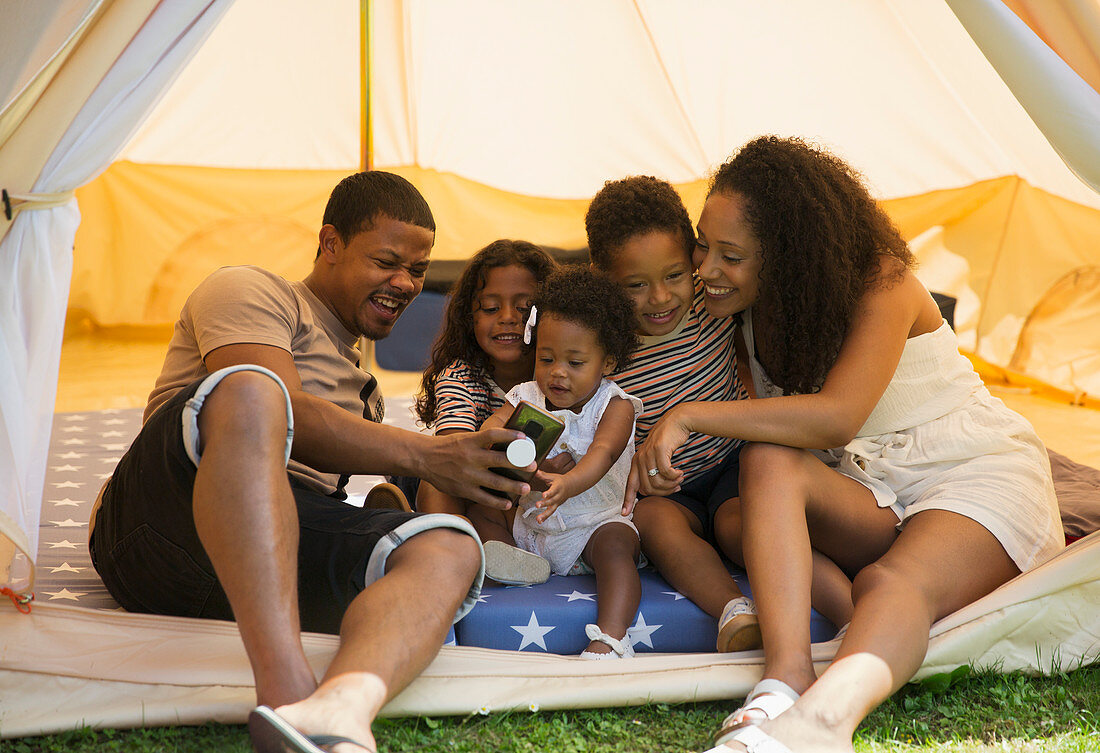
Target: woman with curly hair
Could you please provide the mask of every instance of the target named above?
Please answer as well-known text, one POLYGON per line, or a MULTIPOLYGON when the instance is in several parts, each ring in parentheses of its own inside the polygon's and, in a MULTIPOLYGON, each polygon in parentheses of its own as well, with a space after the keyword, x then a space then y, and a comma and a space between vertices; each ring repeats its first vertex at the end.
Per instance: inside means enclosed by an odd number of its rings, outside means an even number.
POLYGON ((1046 452, 1029 423, 991 396, 966 358, 932 298, 911 271, 914 261, 903 240, 848 164, 799 140, 764 136, 749 143, 717 171, 698 225, 697 272, 706 285, 707 307, 716 315, 740 315, 759 399, 679 405, 659 420, 635 456, 628 492, 659 493, 677 485, 680 472, 669 463, 673 452, 692 431, 744 438, 740 477, 744 554, 756 601, 765 650, 764 676, 743 705, 726 719, 718 735, 719 750, 852 751, 851 736, 864 715, 911 678, 925 658, 932 624, 1055 554, 1064 544, 1046 452), (851 580, 854 612, 830 667, 818 678, 811 659, 808 614, 812 573, 829 565, 851 580))

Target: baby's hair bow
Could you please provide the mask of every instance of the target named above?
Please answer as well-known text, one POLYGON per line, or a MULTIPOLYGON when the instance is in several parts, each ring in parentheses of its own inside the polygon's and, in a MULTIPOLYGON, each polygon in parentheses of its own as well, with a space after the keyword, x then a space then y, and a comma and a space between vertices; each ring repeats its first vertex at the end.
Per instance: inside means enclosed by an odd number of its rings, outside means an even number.
POLYGON ((531 345, 533 338, 533 333, 537 320, 537 307, 532 305, 530 312, 524 327, 523 342, 526 345, 531 345))

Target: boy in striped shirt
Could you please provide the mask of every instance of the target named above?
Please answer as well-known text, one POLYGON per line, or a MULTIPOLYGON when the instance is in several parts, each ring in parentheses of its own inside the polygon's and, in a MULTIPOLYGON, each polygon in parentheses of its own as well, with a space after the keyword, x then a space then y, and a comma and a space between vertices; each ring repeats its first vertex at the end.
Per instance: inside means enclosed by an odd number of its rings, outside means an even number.
MULTIPOLYGON (((664 411, 684 401, 747 399, 748 395, 738 375, 734 335, 735 318, 715 319, 705 311, 702 283, 693 277, 691 257, 696 235, 679 195, 669 183, 649 176, 634 176, 606 183, 589 206, 585 219, 592 264, 623 286, 636 305, 642 345, 633 353, 630 368, 610 376, 621 388, 643 400, 644 412, 637 419, 635 441, 640 444, 664 411)), ((723 564, 715 545, 732 560, 741 562, 738 487, 738 456, 742 440, 694 434, 673 454, 673 466, 685 473, 680 488, 667 496, 639 498, 633 512, 644 552, 668 582, 719 621, 718 651, 733 651, 760 648, 760 633, 752 601, 743 596, 723 564)))

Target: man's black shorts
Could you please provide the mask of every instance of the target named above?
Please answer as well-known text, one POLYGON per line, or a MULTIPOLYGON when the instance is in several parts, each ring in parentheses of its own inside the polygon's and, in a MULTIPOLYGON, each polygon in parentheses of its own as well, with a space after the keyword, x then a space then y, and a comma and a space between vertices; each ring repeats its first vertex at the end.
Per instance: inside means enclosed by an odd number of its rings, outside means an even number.
MULTIPOLYGON (((204 398, 229 369, 195 381, 171 398, 149 418, 105 488, 89 545, 92 561, 111 595, 128 611, 233 620, 231 607, 197 534, 192 513, 192 492, 196 473, 197 445, 197 416, 204 398), (189 425, 196 432, 189 450, 189 425)), ((468 532, 459 518, 355 507, 309 488, 288 473, 300 525, 298 553, 298 592, 302 630, 337 634, 344 611, 355 596, 384 573, 385 557, 411 535, 435 527, 454 527, 468 532)), ((467 600, 471 607, 480 589, 480 577, 467 600)), ((254 370, 276 376, 258 367, 245 367, 254 370)))

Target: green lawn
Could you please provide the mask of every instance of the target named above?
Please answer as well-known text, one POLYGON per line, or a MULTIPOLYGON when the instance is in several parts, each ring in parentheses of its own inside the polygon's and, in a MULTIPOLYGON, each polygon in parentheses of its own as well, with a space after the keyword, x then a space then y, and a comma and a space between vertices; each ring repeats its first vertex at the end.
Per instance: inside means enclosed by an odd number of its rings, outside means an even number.
MULTIPOLYGON (((1100 751, 1100 663, 1071 672, 1040 678, 982 673, 951 680, 942 677, 905 688, 866 719, 856 737, 857 752, 1033 752, 1080 753, 1100 751)), ((381 751, 452 751, 457 753, 554 751, 564 753, 664 753, 706 750, 715 727, 732 706, 727 702, 576 711, 522 712, 471 717, 384 719, 375 724, 381 751)), ((138 753, 246 753, 251 750, 244 727, 212 724, 201 727, 121 731, 88 729, 62 735, 1 741, 2 753, 96 753, 110 751, 134 751, 138 753)))

